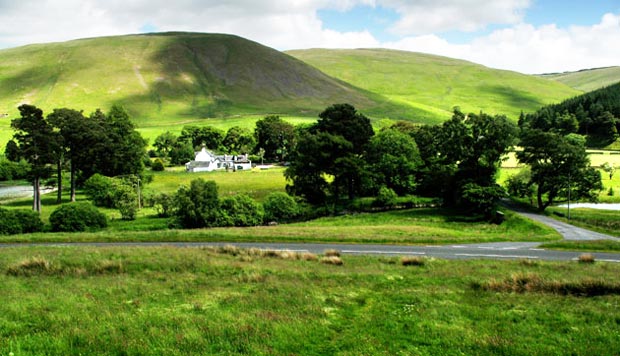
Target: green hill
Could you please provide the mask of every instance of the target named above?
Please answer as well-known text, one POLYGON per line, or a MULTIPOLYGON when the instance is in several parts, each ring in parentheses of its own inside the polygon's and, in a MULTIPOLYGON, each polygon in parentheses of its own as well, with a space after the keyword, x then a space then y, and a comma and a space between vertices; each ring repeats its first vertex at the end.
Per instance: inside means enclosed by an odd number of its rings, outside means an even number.
POLYGON ((548 74, 541 75, 541 77, 558 81, 578 90, 589 92, 601 88, 615 84, 620 82, 620 67, 611 67, 591 69, 583 70, 575 72, 571 72, 548 74))
POLYGON ((267 114, 281 114, 287 116, 316 118, 317 114, 327 106, 337 102, 348 102, 369 113, 399 113, 398 105, 391 105, 377 95, 367 93, 339 80, 328 76, 311 66, 284 53, 236 36, 215 34, 178 33, 92 38, 59 43, 32 45, 0 51, 0 147, 13 135, 9 127, 9 119, 17 116, 17 107, 22 103, 34 104, 48 112, 53 108, 66 107, 82 110, 87 114, 98 108, 106 111, 114 104, 124 105, 144 135, 151 139, 164 130, 179 131, 185 124, 209 124, 224 127, 240 124, 253 125, 253 121, 267 114))
POLYGON ((90 112, 96 108, 106 108, 115 103, 124 104, 138 121, 177 117, 199 118, 246 114, 284 113, 302 115, 308 111, 315 117, 316 111, 335 101, 349 101, 363 107, 372 108, 378 104, 374 99, 347 84, 332 78, 298 60, 275 50, 236 36, 213 34, 168 33, 164 34, 94 38, 59 43, 28 46, 0 51, 0 112, 13 113, 20 103, 28 102, 46 109, 66 106, 90 112))
POLYGON ((393 103, 406 105, 416 110, 416 121, 431 122, 449 117, 454 106, 460 106, 462 110, 476 112, 480 110, 495 114, 505 114, 509 117, 516 120, 521 111, 532 112, 547 104, 554 103, 581 93, 561 83, 514 72, 492 69, 470 62, 432 55, 400 51, 379 49, 331 50, 325 49, 287 51, 287 53, 312 65, 324 72, 358 87, 384 96, 393 103))

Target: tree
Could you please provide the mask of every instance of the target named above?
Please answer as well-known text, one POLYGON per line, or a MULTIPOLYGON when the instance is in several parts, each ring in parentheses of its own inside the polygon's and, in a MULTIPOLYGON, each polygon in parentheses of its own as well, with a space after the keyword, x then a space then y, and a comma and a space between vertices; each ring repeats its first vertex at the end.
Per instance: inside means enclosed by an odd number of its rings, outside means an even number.
POLYGON ((406 134, 394 129, 387 129, 381 131, 371 139, 368 148, 367 159, 374 183, 377 188, 383 186, 391 189, 399 195, 409 194, 413 193, 416 185, 416 175, 418 167, 421 163, 420 154, 417 146, 413 138, 406 134))
POLYGON ((25 104, 19 107, 20 117, 11 121, 11 127, 17 131, 14 135, 15 140, 19 143, 19 147, 21 154, 31 165, 31 176, 33 184, 34 199, 33 200, 33 210, 40 212, 41 208, 40 183, 41 178, 49 176, 50 172, 48 165, 55 162, 58 150, 60 137, 49 123, 43 116, 43 111, 34 106, 25 104))
POLYGON ((255 152, 258 153, 260 149, 264 149, 264 158, 268 160, 277 160, 284 161, 295 145, 296 138, 294 126, 286 122, 277 116, 268 116, 263 119, 257 121, 254 133, 256 140, 255 152))
POLYGON ((329 107, 319 114, 319 119, 314 130, 341 136, 352 144, 352 152, 358 154, 363 153, 366 145, 374 134, 374 131, 369 119, 365 116, 357 111, 351 104, 336 104, 329 107))
POLYGON ((97 134, 93 132, 93 129, 86 120, 81 111, 64 108, 62 109, 55 109, 47 117, 48 121, 56 128, 58 129, 62 140, 61 154, 58 155, 57 170, 58 186, 58 195, 57 202, 61 203, 62 185, 62 163, 63 158, 68 158, 70 165, 70 198, 71 202, 75 202, 76 198, 76 172, 81 163, 85 163, 89 161, 89 157, 85 153, 87 149, 97 138, 97 134))
POLYGON ((161 134, 155 138, 153 145, 154 146, 159 157, 167 158, 177 141, 178 137, 169 131, 165 131, 167 132, 161 134))
POLYGON ((185 186, 181 186, 174 197, 174 204, 173 213, 178 224, 185 228, 197 228, 217 226, 221 219, 220 207, 218 195, 217 186, 214 181, 206 181, 199 177, 198 179, 192 180, 189 187, 185 186))
POLYGON ((146 155, 146 149, 147 143, 136 129, 124 108, 115 105, 111 109, 109 113, 103 122, 104 131, 108 139, 108 145, 107 150, 109 154, 102 163, 106 163, 100 167, 103 174, 108 176, 131 175, 141 175, 144 167, 142 158, 146 155))
POLYGON ((329 107, 319 115, 320 119, 317 124, 300 132, 299 143, 291 155, 290 165, 284 175, 293 183, 287 186, 288 193, 303 196, 311 203, 320 203, 324 201, 329 191, 335 199, 339 199, 341 192, 347 192, 348 198, 352 199, 367 188, 367 183, 366 163, 363 156, 367 144, 374 133, 369 120, 363 115, 359 113, 349 104, 339 104, 329 107), (333 177, 330 183, 325 179, 325 175, 333 177))
POLYGON ((522 151, 517 153, 517 157, 521 163, 528 164, 531 168, 531 183, 537 186, 536 196, 538 209, 542 212, 559 197, 566 197, 570 195, 572 199, 588 198, 592 200, 596 196, 594 192, 602 189, 600 173, 590 166, 590 162, 585 149, 585 138, 573 134, 565 136, 552 132, 546 132, 536 129, 527 129, 522 131, 521 140, 522 151))
POLYGON ((208 149, 215 150, 220 150, 221 148, 223 138, 223 134, 221 131, 209 126, 200 127, 196 126, 185 126, 182 130, 178 140, 191 142, 193 149, 200 147, 204 144, 208 149))
POLYGON ((174 165, 182 165, 194 159, 195 158, 195 154, 193 146, 190 142, 182 140, 178 140, 172 147, 170 153, 170 163, 174 165))
POLYGON ((230 154, 244 154, 249 153, 253 151, 256 143, 253 135, 251 131, 247 129, 237 126, 233 126, 228 130, 224 139, 223 138, 222 144, 226 150, 230 154))
POLYGON ((5 150, 5 157, 9 160, 13 162, 18 162, 22 157, 21 158, 21 153, 19 147, 15 141, 16 140, 9 140, 6 145, 5 150))
MULTIPOLYGON (((513 145, 515 141, 517 129, 505 116, 492 116, 482 113, 465 115, 456 107, 452 119, 445 122, 440 126, 420 128, 415 135, 423 162, 421 172, 428 176, 422 180, 422 192, 430 195, 439 193, 443 197, 445 205, 460 207, 475 212, 473 202, 474 197, 478 206, 483 203, 481 199, 490 199, 488 206, 493 207, 501 195, 495 181, 495 177, 503 157, 513 145)), ((493 211, 489 207, 485 212, 493 211)))

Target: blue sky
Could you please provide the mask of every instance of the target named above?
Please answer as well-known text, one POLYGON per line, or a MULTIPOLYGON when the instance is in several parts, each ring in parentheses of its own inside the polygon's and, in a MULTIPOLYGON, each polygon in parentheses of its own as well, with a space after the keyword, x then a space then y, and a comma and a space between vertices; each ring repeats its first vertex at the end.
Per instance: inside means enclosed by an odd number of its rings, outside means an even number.
POLYGON ((558 72, 620 64, 620 0, 562 1, 552 0, 227 0, 21 0, 0 0, 0 49, 35 43, 72 40, 78 38, 164 31, 184 31, 232 33, 280 50, 307 48, 358 48, 379 47, 429 53, 468 60, 491 67, 529 73, 558 72))

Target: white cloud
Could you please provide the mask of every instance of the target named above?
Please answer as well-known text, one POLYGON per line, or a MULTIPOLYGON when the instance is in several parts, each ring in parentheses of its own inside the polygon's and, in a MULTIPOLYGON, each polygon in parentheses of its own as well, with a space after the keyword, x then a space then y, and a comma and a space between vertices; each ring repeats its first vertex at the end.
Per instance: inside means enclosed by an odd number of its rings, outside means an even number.
POLYGON ((504 29, 495 31, 486 36, 480 37, 465 45, 452 44, 434 35, 408 37, 398 41, 384 44, 386 47, 413 51, 430 53, 468 60, 495 68, 514 70, 526 73, 543 73, 563 71, 571 71, 589 68, 620 65, 620 47, 616 45, 620 40, 620 15, 606 14, 599 24, 591 26, 574 26, 564 29, 551 24, 537 27, 527 24, 520 24, 504 29))
POLYGON ((523 18, 525 10, 530 6, 530 0, 496 0, 492 1, 484 0, 420 0, 416 1, 400 0, 379 0, 381 4, 387 7, 393 8, 401 15, 401 19, 394 24, 390 30, 395 33, 401 35, 426 34, 456 30, 471 32, 481 29, 491 24, 515 24, 520 22, 523 18))

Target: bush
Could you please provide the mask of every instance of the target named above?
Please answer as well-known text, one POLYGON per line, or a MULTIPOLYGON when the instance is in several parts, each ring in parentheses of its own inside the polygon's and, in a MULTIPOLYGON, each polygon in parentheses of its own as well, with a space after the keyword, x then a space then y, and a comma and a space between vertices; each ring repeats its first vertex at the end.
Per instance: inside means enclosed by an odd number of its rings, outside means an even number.
POLYGON ((264 213, 264 220, 268 222, 275 221, 280 223, 283 222, 290 222, 299 216, 300 212, 300 208, 294 198, 283 192, 275 192, 268 195, 263 203, 264 213))
POLYGON ((135 220, 137 214, 138 208, 138 196, 134 189, 127 185, 119 185, 115 187, 114 196, 114 205, 120 212, 123 220, 135 220))
POLYGON ((174 206, 173 213, 179 226, 185 228, 197 228, 217 226, 221 219, 221 213, 219 207, 219 201, 218 197, 217 186, 214 181, 205 181, 202 177, 191 181, 189 187, 183 186, 179 189, 174 197, 174 206))
POLYGON ((171 215, 174 203, 174 197, 168 194, 164 193, 160 193, 151 197, 149 202, 156 210, 159 217, 170 217, 171 215))
POLYGON ((377 196, 373 202, 373 206, 382 207, 391 207, 395 205, 398 197, 396 193, 391 189, 383 185, 379 190, 377 196))
POLYGON ((40 214, 32 210, 21 209, 15 210, 13 212, 21 225, 21 233, 28 233, 39 232, 43 230, 44 225, 40 218, 40 214))
POLYGON ((38 213, 30 210, 21 209, 19 210, 8 210, 0 207, 0 235, 6 235, 37 232, 42 230, 44 225, 40 218, 38 213))
POLYGON ((0 157, 0 181, 6 181, 24 179, 28 177, 29 169, 29 164, 25 160, 21 160, 17 162, 11 161, 3 157, 0 157))
POLYGON ((80 202, 63 205, 53 211, 49 219, 53 231, 58 232, 62 231, 67 232, 89 231, 98 230, 107 227, 107 221, 106 217, 103 213, 99 212, 97 208, 91 204, 86 202, 80 202))
POLYGON ((242 194, 241 194, 223 199, 220 206, 221 208, 222 218, 221 225, 228 226, 254 226, 262 224, 264 213, 262 206, 247 195, 242 194))
POLYGON ((97 173, 90 177, 85 183, 85 192, 94 205, 103 207, 112 208, 114 207, 115 203, 114 199, 117 182, 113 178, 107 177, 97 173))
POLYGON ((154 171, 164 171, 165 169, 164 163, 161 159, 157 158, 159 159, 154 160, 151 165, 151 170, 154 171))

